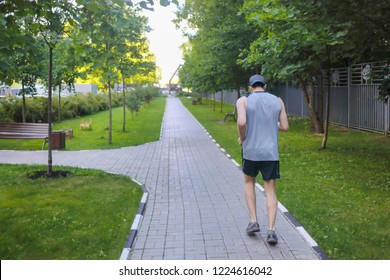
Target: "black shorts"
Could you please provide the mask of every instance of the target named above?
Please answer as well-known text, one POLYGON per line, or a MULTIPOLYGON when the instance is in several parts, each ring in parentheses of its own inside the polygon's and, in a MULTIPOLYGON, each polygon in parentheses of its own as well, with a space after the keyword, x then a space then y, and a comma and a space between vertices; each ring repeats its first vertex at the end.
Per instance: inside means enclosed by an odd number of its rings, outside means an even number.
POLYGON ((244 159, 243 158, 242 165, 242 171, 247 175, 253 177, 257 177, 258 173, 261 172, 262 174, 263 180, 268 181, 272 179, 276 179, 280 178, 279 161, 252 161, 244 159))

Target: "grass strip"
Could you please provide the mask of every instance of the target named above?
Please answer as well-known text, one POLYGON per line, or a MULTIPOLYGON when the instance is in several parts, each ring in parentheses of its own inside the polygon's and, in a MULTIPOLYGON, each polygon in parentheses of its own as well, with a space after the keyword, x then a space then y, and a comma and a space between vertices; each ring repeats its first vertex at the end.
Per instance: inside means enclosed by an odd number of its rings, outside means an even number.
MULTIPOLYGON (((141 107, 140 111, 132 116, 131 112, 127 109, 126 116, 126 131, 123 133, 123 107, 113 108, 112 112, 113 116, 112 145, 108 144, 108 123, 109 118, 108 111, 102 112, 81 118, 76 118, 63 121, 59 123, 54 123, 53 130, 64 130, 73 129, 73 138, 66 140, 66 150, 82 150, 115 148, 127 146, 133 146, 155 141, 159 139, 162 120, 165 108, 166 98, 157 98, 152 100, 150 104, 145 104, 141 107), (88 121, 92 120, 92 129, 84 129, 80 128, 80 123, 83 119, 88 121)), ((9 150, 40 150, 42 145, 43 140, 27 139, 0 139, 0 149, 9 150)), ((47 149, 47 143, 44 148, 47 149)))
POLYGON ((71 172, 65 177, 29 179, 28 177, 38 170, 45 170, 45 166, 9 165, 0 165, 0 202, 1 206, 0 217, 0 259, 49 260, 84 260, 119 259, 138 208, 143 192, 142 188, 127 177, 110 174, 100 171, 67 167, 55 167, 54 170, 66 170, 71 172))

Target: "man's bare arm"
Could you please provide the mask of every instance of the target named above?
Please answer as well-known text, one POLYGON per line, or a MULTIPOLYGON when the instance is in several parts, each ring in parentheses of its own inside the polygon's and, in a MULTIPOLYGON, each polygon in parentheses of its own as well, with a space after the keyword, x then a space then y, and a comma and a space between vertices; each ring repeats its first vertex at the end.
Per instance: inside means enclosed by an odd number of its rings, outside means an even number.
POLYGON ((237 127, 239 135, 238 143, 241 144, 243 143, 245 137, 246 129, 246 97, 240 97, 242 98, 238 99, 236 106, 237 106, 237 127))
POLYGON ((279 98, 279 101, 282 107, 279 117, 279 121, 278 126, 279 130, 284 131, 288 131, 289 129, 289 125, 286 111, 285 106, 282 100, 282 99, 279 98))

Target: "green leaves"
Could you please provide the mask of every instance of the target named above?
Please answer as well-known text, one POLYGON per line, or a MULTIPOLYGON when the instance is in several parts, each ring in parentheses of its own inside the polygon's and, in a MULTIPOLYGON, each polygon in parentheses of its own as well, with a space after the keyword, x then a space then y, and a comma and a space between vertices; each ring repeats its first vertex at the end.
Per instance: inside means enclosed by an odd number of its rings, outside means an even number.
POLYGON ((246 84, 247 77, 249 73, 236 63, 241 50, 249 45, 255 35, 254 29, 247 25, 243 15, 238 14, 239 8, 244 1, 231 1, 213 0, 212 1, 200 0, 195 1, 186 1, 184 8, 179 12, 179 21, 186 21, 190 27, 197 28, 197 34, 188 36, 190 40, 190 44, 184 58, 185 62, 179 73, 180 79, 182 84, 198 92, 217 91, 224 89, 237 89, 246 84))
POLYGON ((263 70, 267 70, 267 74, 284 79, 293 79, 298 76, 313 76, 321 69, 328 58, 329 46, 335 47, 342 46, 348 33, 347 26, 334 21, 324 6, 317 2, 309 3, 297 0, 288 2, 275 0, 273 1, 246 1, 241 11, 246 14, 246 18, 249 23, 255 25, 260 32, 257 39, 252 43, 250 48, 246 53, 246 58, 242 56, 241 63, 247 66, 251 66, 255 62, 260 62, 263 70))
MULTIPOLYGON (((147 10, 154 11, 154 9, 153 7, 155 4, 153 0, 147 0, 145 1, 140 1, 135 4, 137 4, 142 8, 147 10)), ((170 0, 161 0, 159 1, 160 5, 165 7, 170 5, 172 3, 176 5, 180 5, 179 4, 177 0, 168 1, 170 0)), ((131 6, 133 6, 135 1, 129 0, 124 0, 125 2, 131 6)))
POLYGON ((151 6, 152 4, 153 6, 153 1, 147 1, 149 2, 145 1, 141 1, 139 4, 142 8, 147 10, 154 11, 154 10, 153 8, 148 6, 150 3, 151 2, 152 2, 151 6))
POLYGON ((387 103, 390 97, 390 66, 388 66, 384 68, 383 73, 384 78, 381 85, 379 87, 379 94, 378 99, 384 102, 385 103, 387 103))
POLYGON ((98 12, 93 12, 85 10, 83 16, 85 20, 82 25, 83 32, 87 33, 89 38, 89 43, 86 47, 90 61, 90 71, 97 73, 100 72, 104 80, 110 79, 113 82, 117 81, 119 77, 118 68, 124 70, 125 66, 125 62, 134 52, 138 52, 140 48, 135 45, 130 45, 134 42, 141 41, 142 33, 145 32, 146 25, 145 21, 135 10, 135 8, 128 7, 124 10, 121 6, 105 4, 106 6, 101 8, 98 12))

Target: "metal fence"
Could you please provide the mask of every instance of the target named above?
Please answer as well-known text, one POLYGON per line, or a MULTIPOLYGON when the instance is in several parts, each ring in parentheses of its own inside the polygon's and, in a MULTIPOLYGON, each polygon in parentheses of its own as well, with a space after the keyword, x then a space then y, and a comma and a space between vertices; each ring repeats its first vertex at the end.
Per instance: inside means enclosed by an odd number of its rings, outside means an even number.
MULTIPOLYGON (((390 102, 384 103, 377 99, 378 95, 378 88, 384 78, 383 74, 383 70, 386 64, 376 62, 353 65, 347 68, 331 69, 330 115, 330 121, 333 123, 355 129, 386 133, 390 133, 390 102)), ((272 93, 282 98, 285 103, 287 113, 291 115, 304 116, 308 116, 306 107, 301 90, 293 86, 292 83, 287 82, 285 83, 279 83, 273 86, 272 93)), ((229 92, 223 91, 223 99, 225 103, 235 104, 237 97, 237 91, 229 92)), ((324 85, 324 91, 326 92, 328 82, 325 78, 324 85)), ((216 94, 216 99, 220 100, 222 91, 216 94)), ((326 94, 324 100, 324 105, 326 101, 326 94)))

